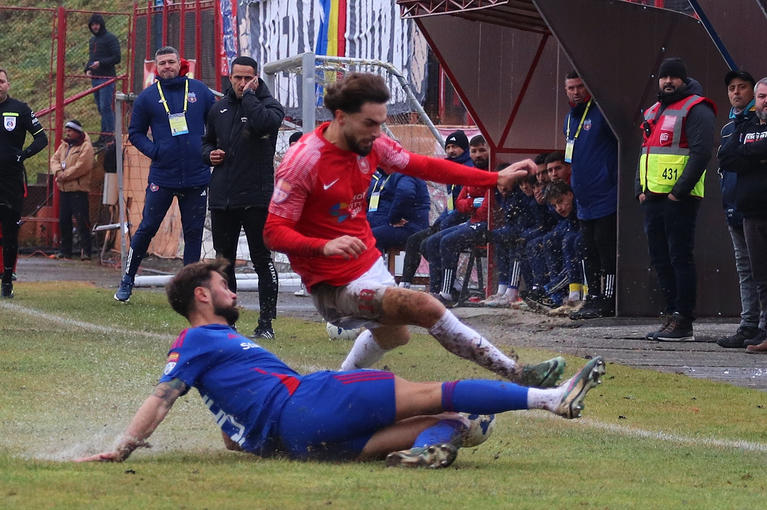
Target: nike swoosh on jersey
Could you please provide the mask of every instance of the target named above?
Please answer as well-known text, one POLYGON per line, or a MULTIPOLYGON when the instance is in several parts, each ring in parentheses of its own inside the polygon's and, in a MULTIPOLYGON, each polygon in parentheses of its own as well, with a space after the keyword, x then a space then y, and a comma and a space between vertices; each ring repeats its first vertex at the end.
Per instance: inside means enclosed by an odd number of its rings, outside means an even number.
POLYGON ((337 179, 332 182, 328 184, 323 184, 324 191, 325 190, 327 190, 335 184, 339 179, 337 179))

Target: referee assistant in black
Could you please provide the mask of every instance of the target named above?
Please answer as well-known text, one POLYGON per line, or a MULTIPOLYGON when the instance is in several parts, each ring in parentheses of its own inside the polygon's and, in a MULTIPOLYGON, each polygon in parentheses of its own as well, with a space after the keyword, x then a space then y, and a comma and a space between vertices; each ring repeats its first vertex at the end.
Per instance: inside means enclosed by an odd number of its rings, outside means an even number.
POLYGON ((27 190, 25 160, 43 150, 48 145, 48 139, 38 119, 26 103, 9 97, 10 81, 6 70, 0 67, 0 114, 2 118, 2 127, 0 131, 0 226, 2 230, 3 252, 3 272, 0 296, 4 298, 13 298, 12 276, 18 253, 18 234, 24 198, 27 190), (27 132, 33 135, 33 141, 25 150, 23 147, 27 132))

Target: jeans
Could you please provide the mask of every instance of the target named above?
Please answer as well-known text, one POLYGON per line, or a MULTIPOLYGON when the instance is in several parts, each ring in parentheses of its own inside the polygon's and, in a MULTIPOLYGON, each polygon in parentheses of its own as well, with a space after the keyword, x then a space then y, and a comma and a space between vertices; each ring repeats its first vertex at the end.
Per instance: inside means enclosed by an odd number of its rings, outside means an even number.
POLYGON ((590 220, 579 220, 582 239, 582 244, 586 275, 586 283, 589 288, 589 294, 612 298, 614 289, 601 289, 600 280, 608 275, 615 275, 616 271, 617 216, 617 212, 607 216, 590 220))
POLYGON ((651 266, 655 269, 665 302, 665 313, 670 315, 677 311, 685 318, 691 321, 695 319, 694 313, 697 291, 697 277, 693 251, 697 214, 702 200, 688 197, 676 202, 664 197, 659 199, 646 199, 642 204, 645 231, 648 241, 648 248, 651 266))
POLYGON ((185 188, 172 188, 160 186, 150 183, 146 190, 145 203, 141 222, 136 232, 132 237, 126 273, 132 279, 135 275, 152 239, 157 232, 175 196, 178 202, 184 238, 184 245, 183 264, 187 265, 199 261, 202 244, 202 235, 206 213, 207 201, 207 186, 201 186, 185 188))
POLYGON ((88 193, 84 191, 60 192, 59 215, 59 224, 61 239, 60 248, 60 252, 68 256, 72 256, 73 235, 72 231, 73 227, 72 218, 74 216, 77 223, 78 231, 80 235, 81 245, 84 255, 90 256, 92 251, 89 215, 89 206, 88 193))
POLYGON ((739 279, 739 285, 741 304, 742 309, 740 327, 757 327, 764 324, 764 319, 760 320, 760 313, 759 296, 757 290, 756 284, 752 275, 751 266, 743 225, 736 226, 728 225, 728 229, 730 233, 733 245, 737 272, 739 279))
POLYGON ((271 251, 264 245, 263 232, 268 212, 267 207, 251 207, 221 210, 211 210, 211 228, 214 246, 217 255, 226 259, 230 264, 227 270, 227 276, 229 288, 236 293, 236 282, 234 270, 241 226, 244 231, 247 239, 251 260, 258 277, 259 302, 261 318, 265 320, 270 320, 276 318, 276 313, 278 293, 278 276, 271 257, 271 251))
MULTIPOLYGON (((113 83, 93 92, 95 102, 101 117, 101 130, 102 134, 113 134, 115 129, 115 113, 112 106, 115 90, 116 81, 113 83)), ((92 86, 94 87, 106 82, 109 79, 103 78, 92 80, 92 86)))
POLYGON ((743 225, 743 230, 748 252, 748 256, 751 262, 751 271, 756 288, 762 312, 762 325, 764 325, 764 315, 767 308, 767 218, 761 217, 756 218, 744 218, 743 225))

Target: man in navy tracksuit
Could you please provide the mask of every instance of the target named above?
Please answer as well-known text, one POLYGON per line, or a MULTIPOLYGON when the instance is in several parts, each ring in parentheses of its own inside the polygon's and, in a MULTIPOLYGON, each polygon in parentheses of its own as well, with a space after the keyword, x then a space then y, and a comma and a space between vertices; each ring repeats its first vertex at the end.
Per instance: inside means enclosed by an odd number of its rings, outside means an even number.
POLYGON ((376 246, 384 255, 390 247, 403 245, 411 235, 428 228, 431 203, 429 192, 425 181, 396 172, 387 175, 383 170, 378 169, 370 185, 368 193, 368 208, 367 217, 376 240, 376 246))
POLYGON ((565 120, 563 128, 566 138, 565 161, 571 164, 571 184, 577 205, 577 212, 580 223, 588 292, 583 307, 570 313, 571 319, 586 319, 615 315, 615 287, 617 227, 617 141, 611 129, 577 73, 573 71, 566 75, 565 89, 572 108, 565 120), (599 284, 604 279, 604 285, 599 284))
POLYGON ((201 82, 187 77, 188 63, 180 58, 177 49, 165 46, 156 51, 155 58, 157 82, 144 90, 134 102, 129 131, 129 141, 152 160, 141 224, 132 238, 125 272, 114 298, 125 303, 130 299, 135 276, 141 261, 175 197, 178 201, 184 237, 184 265, 199 261, 207 201, 207 187, 210 180, 210 169, 202 159, 201 146, 208 112, 215 102, 215 95, 201 82), (146 135, 151 127, 152 139, 146 135))
POLYGON ((241 228, 245 231, 251 259, 258 277, 260 316, 254 335, 256 339, 274 339, 274 331, 271 323, 276 317, 278 290, 278 279, 270 251, 264 244, 263 232, 274 187, 274 156, 278 132, 284 118, 284 108, 271 94, 266 84, 258 77, 258 63, 250 57, 241 56, 233 60, 230 78, 232 85, 224 98, 213 106, 208 115, 206 134, 203 139, 202 154, 204 161, 214 167, 210 185, 211 230, 217 255, 228 260, 230 265, 226 269, 229 288, 236 293, 236 281, 234 270, 241 228))

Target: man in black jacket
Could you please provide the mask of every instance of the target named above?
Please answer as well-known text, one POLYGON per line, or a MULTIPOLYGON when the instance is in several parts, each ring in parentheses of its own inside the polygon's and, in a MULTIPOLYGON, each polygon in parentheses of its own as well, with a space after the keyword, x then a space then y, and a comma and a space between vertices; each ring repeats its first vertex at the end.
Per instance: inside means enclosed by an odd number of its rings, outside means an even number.
POLYGON ((258 277, 260 316, 253 338, 275 338, 271 322, 276 316, 278 278, 271 256, 263 241, 263 230, 274 185, 274 155, 278 131, 284 117, 284 108, 272 96, 266 85, 258 76, 258 64, 250 57, 240 56, 233 61, 230 76, 232 86, 223 99, 213 106, 208 115, 206 134, 203 138, 202 152, 204 161, 214 167, 209 188, 209 206, 214 247, 218 256, 226 258, 230 263, 227 272, 229 288, 236 292, 234 266, 241 227, 245 231, 251 258, 258 277))
MULTIPOLYGON (((103 16, 95 12, 91 17, 88 24, 89 29, 93 34, 89 42, 89 58, 85 70, 86 75, 91 76, 93 87, 103 84, 116 75, 115 66, 121 61, 120 45, 119 41, 115 35, 107 31, 103 16)), ((94 92, 94 99, 101 117, 101 135, 94 145, 104 145, 113 136, 115 124, 115 115, 112 104, 115 90, 115 82, 114 82, 94 92)))
POLYGON ((18 234, 24 198, 27 191, 24 161, 44 149, 49 144, 44 130, 34 113, 26 103, 9 97, 10 81, 5 69, 0 68, 0 114, 3 126, 0 130, 0 225, 2 233, 2 249, 3 273, 0 294, 1 298, 13 298, 12 277, 18 253, 18 234), (27 132, 33 136, 32 144, 23 148, 27 132))
MULTIPOLYGON (((767 194, 767 77, 757 81, 754 91, 756 116, 750 119, 742 118, 737 124, 735 132, 723 143, 719 153, 720 165, 729 172, 737 173, 734 195, 736 208, 743 214, 743 230, 751 266, 751 271, 757 290, 762 311, 767 310, 767 203, 764 198, 767 194)), ((746 350, 751 353, 767 353, 767 339, 756 345, 747 345, 746 350)))

